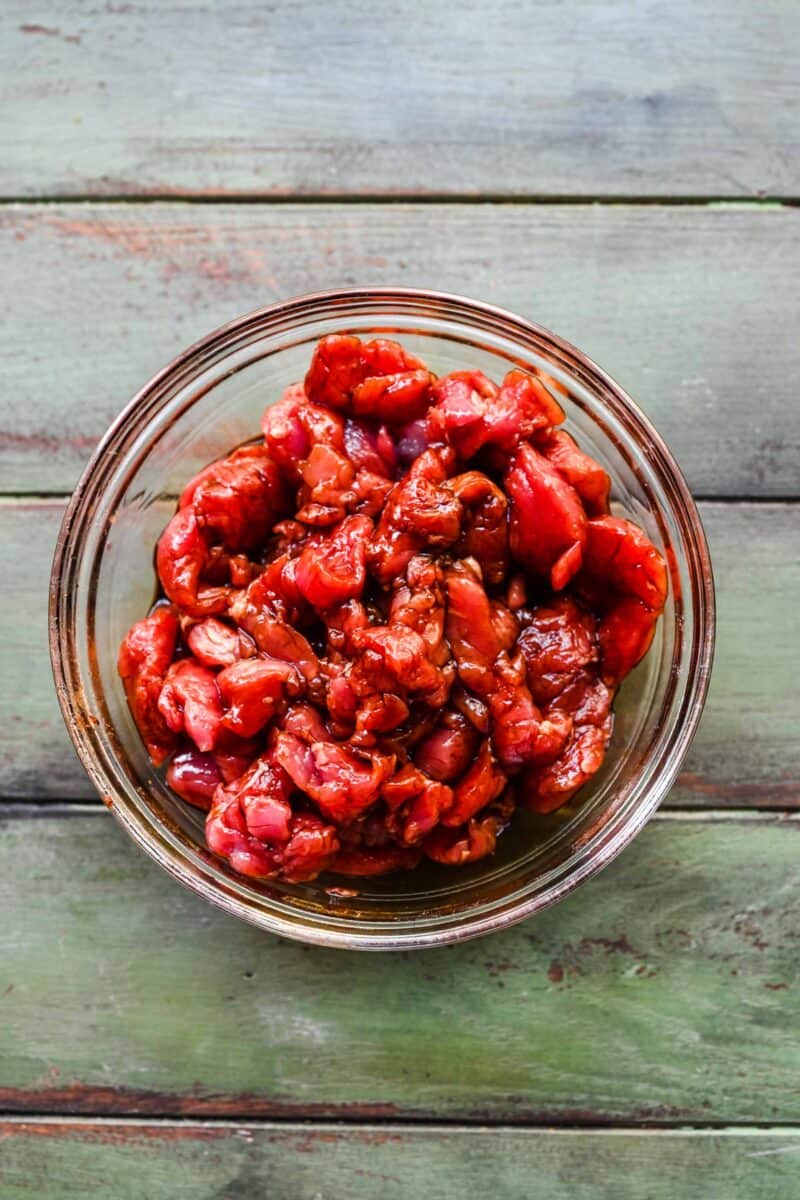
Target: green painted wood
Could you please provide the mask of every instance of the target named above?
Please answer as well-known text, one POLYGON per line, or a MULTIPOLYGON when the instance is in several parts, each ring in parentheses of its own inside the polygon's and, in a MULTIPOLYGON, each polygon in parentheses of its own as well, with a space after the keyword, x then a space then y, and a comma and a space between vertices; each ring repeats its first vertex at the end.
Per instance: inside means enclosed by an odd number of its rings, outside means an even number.
POLYGON ((575 342, 618 379, 646 409, 677 455, 695 491, 705 496, 800 495, 800 407, 796 402, 800 349, 791 321, 800 269, 800 211, 789 208, 622 206, 436 205, 211 206, 155 204, 127 205, 12 206, 0 209, 0 253, 6 284, 0 295, 0 490, 34 492, 68 492, 107 424, 141 385, 186 345, 237 314, 296 294, 335 286, 393 284, 434 287, 473 295, 525 314, 575 342))
POLYGON ((47 602, 50 567, 63 508, 61 502, 17 501, 0 500, 0 578, 2 582, 4 618, 0 625, 0 678, 2 682, 3 719, 0 723, 0 796, 55 796, 60 798, 91 795, 92 789, 70 743, 58 708, 49 660, 47 602))
MULTIPOLYGON (((704 718, 679 782, 668 802, 673 805, 790 807, 800 804, 800 742, 797 732, 800 709, 796 680, 797 647, 800 636, 796 598, 800 589, 800 564, 797 553, 798 506, 794 505, 704 503, 701 507, 711 547, 718 588, 719 626, 716 662, 704 718)), ((95 798, 91 786, 69 744, 58 709, 51 678, 46 639, 46 596, 51 556, 62 509, 60 501, 0 501, 0 574, 7 592, 6 620, 0 626, 0 661, 9 713, 0 724, 0 797, 95 798)))
POLYGON ((800 87, 795 67, 800 51, 800 20, 793 0, 710 0, 706 3, 627 0, 611 5, 588 0, 570 6, 551 0, 533 5, 466 0, 454 7, 420 4, 376 8, 360 0, 299 0, 289 5, 265 5, 254 0, 200 6, 188 0, 101 4, 93 0, 44 0, 33 8, 23 0, 6 0, 0 54, 4 135, 0 141, 0 190, 11 195, 172 193, 324 194, 421 193, 723 195, 797 194, 799 182, 800 87))
POLYGON ((706 503, 699 506, 709 542, 715 578, 718 621, 715 662, 706 706, 698 734, 668 803, 746 807, 750 805, 788 807, 800 806, 800 690, 798 686, 798 647, 800 643, 800 553, 798 543, 800 508, 796 505, 726 505, 706 503))
POLYGON ((310 1117, 438 1117, 537 1122, 788 1123, 800 1121, 800 1049, 797 1038, 800 920, 800 818, 658 816, 617 862, 554 909, 501 935, 436 951, 382 955, 323 950, 278 940, 215 910, 160 872, 102 810, 6 818, 0 824, 0 911, 15 914, 0 927, 0 1111, 310 1117))
POLYGON ((492 1196, 500 1200, 527 1200, 532 1194, 552 1200, 695 1200, 700 1186, 704 1200, 783 1200, 795 1194, 800 1180, 800 1134, 797 1130, 655 1131, 578 1131, 390 1126, 341 1127, 321 1125, 234 1125, 212 1122, 178 1124, 107 1121, 11 1121, 0 1122, 0 1167, 3 1171, 5 1200, 73 1200, 110 1195, 119 1200, 314 1200, 404 1200, 413 1195, 433 1200, 452 1200, 465 1196, 492 1196))

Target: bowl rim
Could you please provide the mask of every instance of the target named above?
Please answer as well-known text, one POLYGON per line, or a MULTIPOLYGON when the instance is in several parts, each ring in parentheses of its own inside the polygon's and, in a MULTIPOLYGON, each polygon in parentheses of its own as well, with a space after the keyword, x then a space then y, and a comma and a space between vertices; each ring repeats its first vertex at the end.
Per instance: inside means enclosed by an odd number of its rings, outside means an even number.
POLYGON ((716 612, 713 571, 704 527, 686 479, 667 444, 632 397, 586 353, 548 328, 501 307, 455 293, 422 288, 384 286, 336 288, 302 294, 248 311, 219 326, 185 348, 149 379, 133 396, 107 428, 82 473, 65 510, 57 536, 49 584, 48 625, 50 657, 57 698, 70 739, 97 792, 136 843, 172 877, 213 904, 255 926, 286 938, 331 948, 390 950, 424 948, 461 942, 509 927, 555 904, 609 864, 638 834, 671 788, 696 731, 707 697, 715 646, 716 612), (289 921, 276 911, 255 910, 213 881, 196 876, 191 863, 170 855, 139 812, 135 811, 103 769, 93 745, 95 721, 73 689, 67 676, 71 622, 62 619, 65 597, 61 582, 69 564, 76 525, 89 514, 84 511, 110 446, 159 386, 251 325, 282 319, 332 303, 391 302, 437 303, 459 310, 461 318, 487 318, 502 324, 510 338, 517 332, 542 340, 607 389, 645 437, 679 505, 696 560, 693 576, 701 585, 694 613, 698 630, 693 642, 700 648, 694 670, 687 682, 683 722, 673 730, 668 763, 621 826, 589 856, 541 891, 486 914, 465 914, 462 922, 414 933, 397 931, 363 933, 289 921))

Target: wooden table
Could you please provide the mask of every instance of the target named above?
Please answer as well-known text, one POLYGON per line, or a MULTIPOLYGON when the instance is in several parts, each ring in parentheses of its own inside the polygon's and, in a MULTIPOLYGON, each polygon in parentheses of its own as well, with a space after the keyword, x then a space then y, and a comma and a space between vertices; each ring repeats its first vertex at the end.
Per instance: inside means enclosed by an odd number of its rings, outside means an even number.
POLYGON ((800 167, 800 10, 792 0, 663 0, 369 5, 360 0, 204 3, 200 0, 5 0, 0 41, 0 311, 0 577, 3 581, 0 872, 0 1195, 4 1198, 460 1197, 787 1198, 800 1195, 800 888, 798 610, 800 167), (495 301, 551 327, 584 348, 640 400, 675 450, 702 505, 720 595, 718 655, 706 716, 678 784, 659 816, 611 868, 546 915, 482 942, 417 954, 366 956, 293 945, 239 924, 180 888, 138 852, 98 802, 69 745, 53 695, 46 649, 46 582, 63 501, 104 427, 138 386, 188 342, 235 314, 309 289, 371 283, 435 286, 495 301))

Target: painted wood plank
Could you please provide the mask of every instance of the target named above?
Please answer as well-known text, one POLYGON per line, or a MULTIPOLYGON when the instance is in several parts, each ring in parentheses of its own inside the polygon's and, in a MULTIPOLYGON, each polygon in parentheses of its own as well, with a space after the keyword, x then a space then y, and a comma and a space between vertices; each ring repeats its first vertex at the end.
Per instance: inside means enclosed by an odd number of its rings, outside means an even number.
POLYGON ((0 296, 0 490, 34 492, 69 491, 103 430, 132 394, 183 347, 238 313, 303 292, 335 286, 392 284, 426 286, 470 294, 523 313, 577 343, 620 381, 645 408, 675 451, 694 489, 702 495, 800 495, 800 407, 796 402, 796 381, 800 375, 800 344, 787 317, 796 307, 795 281, 800 275, 800 210, 787 208, 622 206, 434 205, 211 206, 153 204, 0 207, 0 254, 7 283, 0 296))
POLYGON ((48 650, 47 597, 51 561, 63 509, 61 502, 0 501, 0 576, 3 593, 4 619, 0 625, 0 681, 2 685, 3 718, 0 722, 0 796, 89 796, 92 789, 67 736, 55 695, 48 650))
MULTIPOLYGON (((797 646, 800 639, 796 599, 800 586, 800 561, 797 553, 798 505, 705 503, 701 507, 710 542, 718 589, 719 623, 716 663, 705 715, 681 777, 668 803, 678 805, 791 807, 800 805, 800 743, 796 735, 800 713, 796 680, 797 646)), ((46 595, 52 551, 62 510, 60 501, 0 501, 0 577, 5 580, 6 620, 0 627, 0 671, 9 714, 0 724, 0 796, 63 799, 95 796, 67 740, 52 687, 46 641, 46 595)))
POLYGON ((298 0, 290 5, 266 5, 250 0, 200 6, 188 0, 139 0, 134 4, 45 0, 33 9, 23 0, 6 0, 0 54, 4 130, 0 145, 0 190, 7 195, 245 192, 249 194, 479 193, 541 195, 795 195, 800 185, 800 85, 795 67, 800 51, 800 18, 792 0, 710 0, 706 3, 627 0, 611 5, 589 0, 568 7, 555 0, 535 4, 465 0, 456 7, 420 4, 376 8, 360 0, 298 0))
POLYGON ((800 1048, 796 1039, 800 886, 800 817, 658 817, 610 868, 555 908, 522 925, 478 942, 427 952, 379 955, 324 950, 281 941, 220 913, 161 873, 129 840, 105 810, 58 815, 0 821, 0 906, 14 917, 0 928, 0 1108, 7 1112, 306 1117, 422 1117, 540 1123, 792 1124, 800 1119, 800 1048))
POLYGON ((800 589, 800 553, 798 549, 799 505, 737 505, 701 504, 701 514, 709 541, 716 584, 718 625, 715 662, 706 706, 698 734, 668 804, 750 805, 800 807, 800 741, 796 733, 800 719, 800 691, 797 680, 800 617, 795 600, 800 589))
POLYGON ((275 1200, 399 1200, 423 1195, 429 1200, 452 1200, 465 1196, 492 1196, 500 1200, 528 1200, 532 1193, 556 1200, 686 1200, 697 1196, 700 1183, 704 1200, 727 1200, 736 1195, 753 1200, 784 1200, 796 1191, 800 1170, 800 1135, 797 1130, 654 1131, 585 1131, 389 1126, 360 1126, 144 1122, 132 1121, 5 1121, 0 1124, 0 1158, 6 1200, 83 1200, 87 1197, 113 1195, 116 1200, 182 1200, 253 1200, 262 1196, 275 1200))

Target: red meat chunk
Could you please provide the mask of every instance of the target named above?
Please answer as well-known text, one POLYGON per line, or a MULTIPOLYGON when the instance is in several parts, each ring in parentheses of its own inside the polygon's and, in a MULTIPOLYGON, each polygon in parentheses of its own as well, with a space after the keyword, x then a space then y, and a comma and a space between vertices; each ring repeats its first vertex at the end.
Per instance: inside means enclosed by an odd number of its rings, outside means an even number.
POLYGON ((602 617, 599 628, 599 641, 603 678, 608 685, 618 685, 648 651, 652 642, 659 613, 634 597, 621 597, 602 617))
POLYGON ((160 537, 156 554, 156 565, 159 579, 165 594, 187 616, 199 618, 223 612, 227 607, 230 589, 224 586, 201 586, 203 575, 209 564, 210 549, 206 534, 202 532, 193 508, 187 507, 175 514, 160 537))
POLYGON ((353 636, 357 631, 369 627, 370 617, 365 605, 359 600, 351 599, 326 611, 327 637, 327 650, 329 659, 338 662, 353 656, 354 650, 353 636))
POLYGON ((158 700, 175 652, 179 626, 175 611, 172 607, 160 606, 147 617, 132 626, 122 643, 118 657, 118 672, 123 681, 130 709, 149 754, 156 765, 161 765, 175 747, 177 739, 158 707, 158 700))
POLYGON ((668 584, 665 560, 642 530, 627 520, 613 517, 602 517, 589 520, 585 560, 579 583, 593 599, 601 615, 599 639, 603 678, 610 684, 617 685, 642 658, 651 645, 657 620, 665 604, 668 584))
POLYGON ((352 412, 395 424, 407 422, 419 416, 427 408, 429 388, 433 378, 425 368, 368 378, 354 388, 351 399, 352 412))
POLYGON ((473 761, 479 738, 471 722, 459 712, 446 711, 436 729, 414 747, 414 762, 426 774, 437 781, 450 782, 462 775, 473 761))
POLYGON ((585 576, 595 584, 638 599, 658 614, 663 607, 667 593, 667 581, 666 566, 663 558, 641 529, 629 521, 620 518, 605 516, 588 521, 584 560, 585 576))
POLYGON ((241 874, 258 878, 268 878, 278 874, 291 883, 312 879, 329 866, 340 845, 334 827, 312 814, 293 812, 289 802, 291 782, 281 767, 268 756, 263 756, 232 786, 218 789, 206 823, 206 836, 209 846, 214 852, 227 859, 234 870, 241 874))
POLYGON ((403 580, 398 581, 392 597, 389 616, 391 625, 402 625, 415 631, 423 640, 429 660, 435 665, 441 667, 450 659, 450 648, 444 640, 445 618, 445 595, 444 570, 428 555, 417 555, 408 561, 403 580))
POLYGON ((185 750, 175 755, 169 765, 166 777, 168 785, 189 804, 206 811, 211 808, 213 797, 218 787, 224 783, 222 772, 214 756, 209 753, 201 753, 196 750, 185 750))
POLYGON ((422 415, 427 409, 429 388, 433 378, 423 363, 408 353, 397 343, 384 339, 363 342, 351 335, 331 335, 321 340, 316 349, 305 382, 305 390, 312 401, 340 410, 394 424, 401 424, 422 415))
POLYGON ((361 814, 375 802, 385 779, 390 775, 394 765, 394 757, 375 752, 355 751, 340 743, 320 741, 309 745, 293 734, 280 731, 275 736, 274 755, 296 786, 308 796, 326 817, 338 823, 349 821, 361 814))
POLYGON ((255 653, 255 648, 251 639, 241 631, 216 618, 212 617, 191 626, 186 635, 187 645, 196 659, 207 667, 226 667, 255 653))
POLYGON ((316 742, 329 741, 330 735, 320 711, 310 704, 303 702, 298 702, 288 708, 280 722, 280 728, 286 732, 296 736, 310 745, 316 742))
POLYGON ((491 605, 477 576, 462 563, 447 570, 448 609, 446 630, 462 683, 486 705, 490 714, 493 746, 500 761, 506 767, 518 767, 533 758, 541 716, 533 701, 525 679, 524 661, 519 658, 510 659, 494 628, 491 605))
POLYGON ((412 629, 399 625, 369 626, 356 632, 353 636, 353 644, 358 657, 358 674, 366 679, 367 684, 379 690, 409 692, 430 693, 438 688, 441 676, 439 671, 429 658, 423 638, 412 629))
POLYGON ((399 695, 390 692, 369 695, 360 700, 354 718, 354 730, 351 741, 360 746, 372 746, 375 742, 375 735, 388 733, 400 726, 409 716, 409 705, 399 695))
POLYGON ((433 429, 439 431, 464 459, 472 457, 483 447, 492 446, 508 452, 536 431, 546 429, 564 420, 564 413, 539 379, 515 368, 507 374, 500 389, 479 371, 457 371, 438 380, 431 389, 431 399, 435 402, 429 416, 433 429))
POLYGON ((299 498, 300 506, 297 512, 297 519, 303 523, 318 526, 326 526, 340 520, 355 502, 355 494, 352 488, 355 472, 349 459, 332 446, 318 443, 312 449, 301 470, 302 486, 299 498))
POLYGON ((479 564, 483 577, 489 585, 499 585, 504 580, 508 565, 509 550, 508 503, 503 491, 482 472, 470 471, 451 479, 447 485, 462 504, 464 512, 462 533, 456 545, 456 551, 460 557, 471 557, 479 564))
POLYGON ((213 756, 225 784, 230 784, 244 774, 258 757, 263 747, 260 739, 241 739, 223 726, 218 733, 213 756))
POLYGON ((344 519, 328 539, 319 545, 309 545, 299 556, 296 573, 297 587, 307 601, 317 609, 329 609, 361 594, 366 576, 366 557, 373 526, 371 520, 365 516, 354 515, 344 519))
POLYGON ((214 748, 223 717, 221 700, 214 673, 192 658, 185 658, 177 661, 168 669, 158 701, 158 708, 167 725, 175 733, 185 732, 201 752, 207 752, 214 748))
POLYGON ((264 446, 253 445, 242 448, 227 458, 212 464, 187 486, 181 497, 180 508, 193 508, 199 528, 233 552, 250 549, 264 540, 287 502, 287 495, 277 467, 264 446))
POLYGON ((587 725, 575 728, 567 745, 565 754, 547 765, 532 768, 524 780, 523 789, 528 807, 539 813, 547 813, 561 807, 574 796, 576 792, 590 780, 602 764, 610 735, 610 726, 587 725))
POLYGON ((294 883, 304 882, 315 879, 321 872, 332 869, 341 844, 336 829, 319 817, 310 813, 300 812, 293 815, 290 822, 290 836, 281 856, 280 874, 287 882, 294 883))
POLYGON ((605 470, 594 460, 580 449, 572 437, 563 430, 551 430, 543 437, 537 438, 537 445, 542 454, 579 495, 588 516, 598 516, 608 513, 610 486, 610 480, 605 470))
POLYGON ((499 388, 479 370, 454 372, 437 380, 430 390, 433 403, 428 419, 432 430, 441 434, 457 451, 462 459, 470 458, 487 442, 489 434, 488 414, 496 403, 499 388))
POLYGON ((321 667, 316 654, 306 637, 287 619, 293 615, 284 599, 274 590, 268 569, 233 600, 230 606, 230 615, 254 640, 259 650, 270 657, 295 664, 305 679, 308 692, 315 698, 321 694, 321 667))
POLYGON ((530 617, 519 637, 518 643, 526 662, 528 684, 536 703, 544 704, 557 695, 578 671, 590 664, 598 661, 596 619, 569 597, 560 596, 551 603, 537 608, 530 617))
POLYGON ((345 452, 355 471, 363 469, 375 474, 391 478, 396 462, 396 454, 393 441, 384 426, 380 435, 362 420, 349 417, 345 422, 344 432, 345 452))
POLYGON ((429 777, 421 770, 411 764, 407 764, 383 784, 382 795, 390 814, 386 826, 402 845, 417 845, 438 823, 442 817, 452 806, 453 793, 450 787, 429 777))
POLYGON ((535 574, 546 577, 555 591, 563 590, 580 568, 586 539, 587 520, 577 492, 548 461, 529 445, 522 445, 515 453, 505 477, 505 485, 510 501, 510 541, 511 551, 516 560, 535 574))
POLYGON ((298 415, 300 411, 308 402, 302 384, 295 384, 286 389, 281 400, 267 408, 262 419, 262 431, 267 449, 287 480, 294 484, 299 483, 303 464, 309 453, 310 445, 308 434, 298 415))
POLYGON ((455 829, 439 826, 425 839, 422 848, 425 855, 433 860, 446 865, 463 865, 480 860, 492 853, 495 849, 498 831, 498 821, 491 815, 481 819, 473 818, 465 825, 455 829))
POLYGON ((406 477, 396 485, 389 494, 367 555, 369 570, 384 587, 403 574, 412 557, 423 548, 441 548, 451 546, 460 537, 463 507, 450 488, 442 486, 447 478, 451 461, 445 451, 433 448, 424 452, 414 464, 406 477))
POLYGON ((557 695, 546 705, 544 711, 549 714, 559 712, 570 716, 576 726, 604 724, 609 715, 615 691, 599 677, 596 664, 592 667, 576 672, 557 695))
POLYGON ((504 376, 492 422, 493 436, 491 440, 504 449, 513 449, 519 440, 528 438, 537 431, 559 425, 566 418, 563 411, 540 378, 518 369, 513 369, 504 376))
POLYGON ((453 803, 442 818, 442 825, 449 827, 457 827, 465 823, 502 794, 507 784, 507 777, 497 764, 492 753, 489 741, 484 741, 476 759, 455 786, 453 803))
POLYGON ((225 728, 243 738, 252 738, 264 728, 276 713, 285 697, 298 696, 302 690, 302 678, 297 670, 287 662, 261 656, 237 662, 221 671, 217 678, 217 685, 226 710, 221 722, 225 728))

